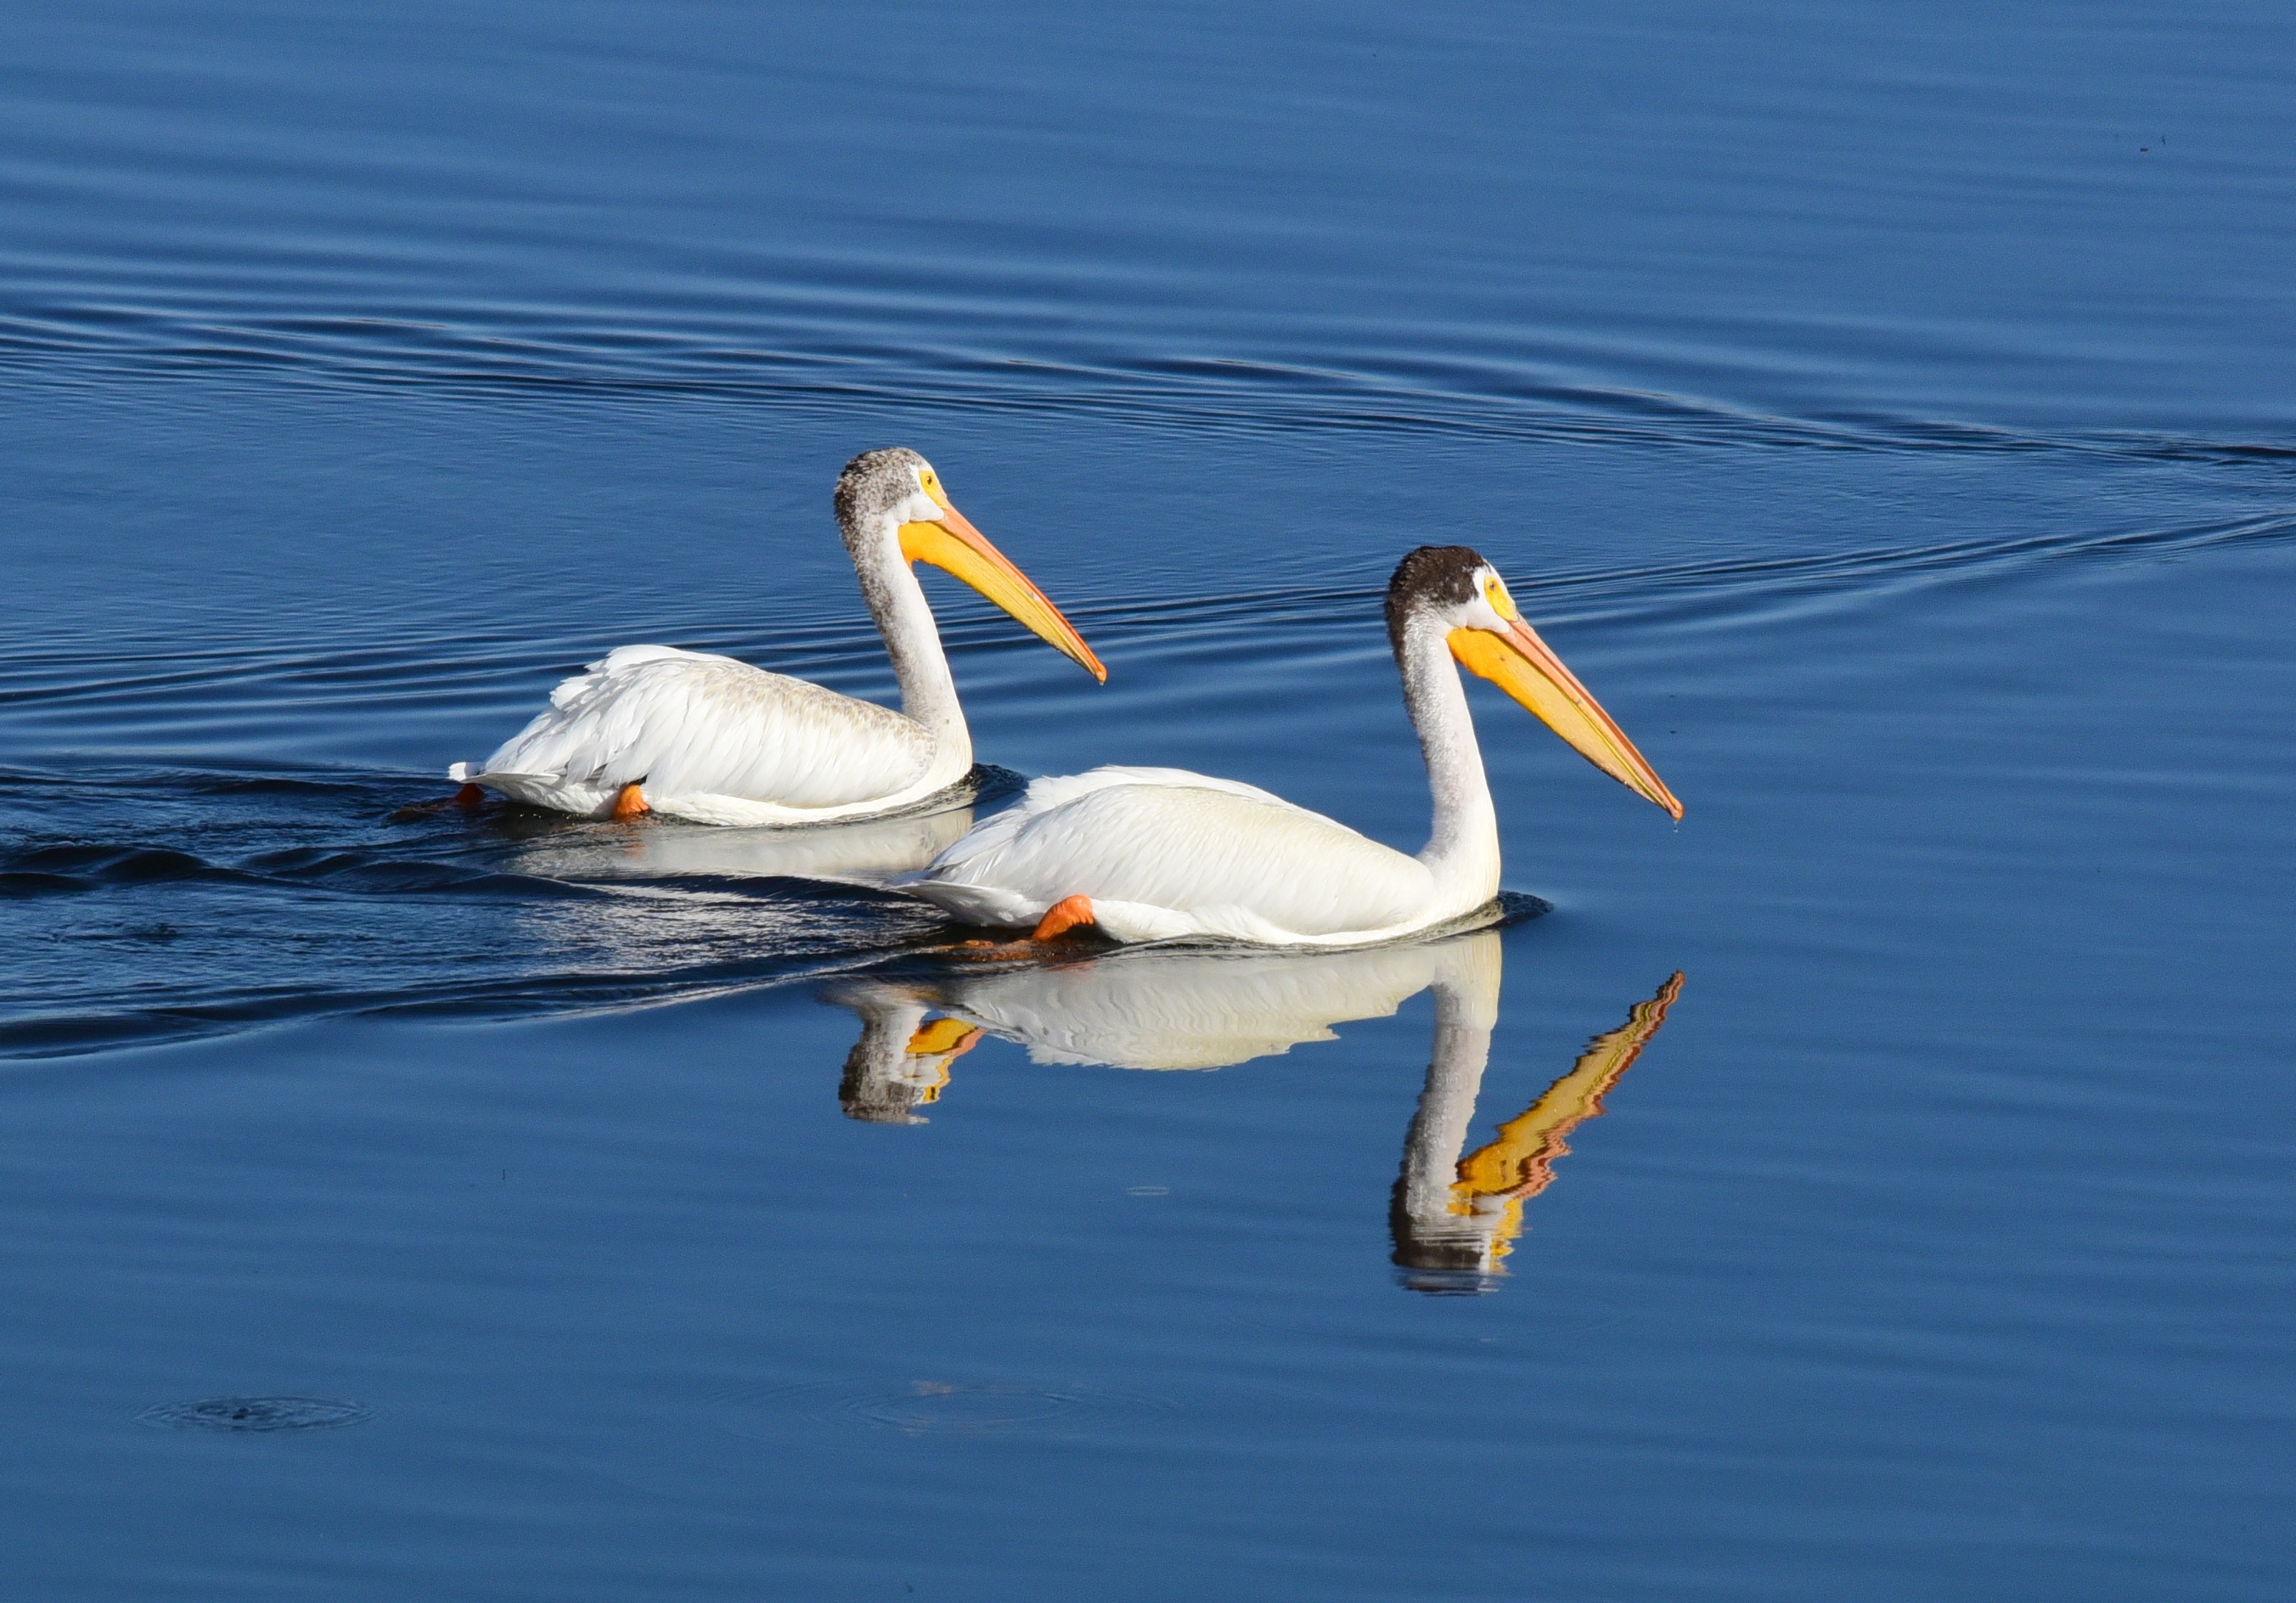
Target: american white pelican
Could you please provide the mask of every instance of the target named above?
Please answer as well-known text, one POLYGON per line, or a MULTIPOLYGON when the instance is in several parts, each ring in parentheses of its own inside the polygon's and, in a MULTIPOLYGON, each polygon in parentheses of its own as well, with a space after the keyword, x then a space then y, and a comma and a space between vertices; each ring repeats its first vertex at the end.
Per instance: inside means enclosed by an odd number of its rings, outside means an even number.
POLYGON ((1622 732, 1521 616, 1497 571, 1471 548, 1423 546, 1404 558, 1389 585, 1385 616, 1410 715, 1429 770, 1434 805, 1431 838, 1413 858, 1250 785, 1169 769, 1113 767, 1033 781, 1020 805, 978 825, 922 871, 896 882, 971 923, 1034 928, 1039 941, 1087 923, 1120 942, 1196 937, 1281 945, 1341 946, 1391 941, 1459 920, 1488 904, 1499 889, 1500 854, 1496 817, 1464 688, 1450 659, 1497 683, 1593 763, 1679 819, 1684 809, 1622 732))
POLYGON ((898 812, 956 783, 972 768, 972 741, 931 613, 910 564, 928 561, 964 581, 1103 682, 1105 668, 1054 605, 951 504, 929 462, 913 450, 866 451, 847 464, 836 486, 834 510, 867 604, 884 639, 902 695, 900 713, 729 658, 659 645, 623 646, 556 688, 550 707, 481 764, 455 763, 447 777, 529 804, 589 816, 632 817, 648 812, 714 824, 802 826, 898 812))

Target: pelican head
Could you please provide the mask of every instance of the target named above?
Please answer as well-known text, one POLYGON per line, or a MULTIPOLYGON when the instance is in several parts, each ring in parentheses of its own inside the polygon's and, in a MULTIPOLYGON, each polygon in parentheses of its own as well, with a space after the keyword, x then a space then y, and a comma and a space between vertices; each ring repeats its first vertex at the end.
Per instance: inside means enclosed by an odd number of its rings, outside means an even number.
POLYGON ((1431 623, 1440 630, 1453 657, 1469 671, 1493 682, 1603 771, 1680 820, 1685 809, 1621 730, 1570 671, 1523 619, 1496 568, 1478 552, 1465 546, 1425 546, 1406 554, 1390 579, 1386 602, 1388 628, 1399 664, 1405 661, 1406 642, 1416 627, 1431 623))
POLYGON ((833 501, 840 529, 857 566, 866 576, 894 563, 930 562, 962 580, 1104 683, 1107 671, 1071 625, 1036 586, 952 505, 931 462, 913 449, 897 447, 866 451, 853 458, 841 471, 833 501))

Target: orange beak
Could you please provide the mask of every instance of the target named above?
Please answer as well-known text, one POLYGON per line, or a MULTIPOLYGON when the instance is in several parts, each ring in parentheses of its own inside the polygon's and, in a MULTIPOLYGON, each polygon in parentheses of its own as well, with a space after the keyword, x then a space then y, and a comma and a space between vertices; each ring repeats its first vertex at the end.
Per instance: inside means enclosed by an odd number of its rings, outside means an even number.
POLYGON ((923 561, 942 568, 975 589, 1041 638, 1074 660, 1104 683, 1107 675, 1104 667, 1058 609, 964 517, 936 494, 944 514, 939 520, 901 524, 898 533, 903 557, 912 562, 923 561))
POLYGON ((1596 766, 1680 820, 1685 809, 1625 734, 1572 673, 1529 626, 1518 618, 1507 622, 1504 634, 1483 628, 1459 628, 1449 633, 1448 642, 1456 658, 1471 671, 1496 683, 1596 766))

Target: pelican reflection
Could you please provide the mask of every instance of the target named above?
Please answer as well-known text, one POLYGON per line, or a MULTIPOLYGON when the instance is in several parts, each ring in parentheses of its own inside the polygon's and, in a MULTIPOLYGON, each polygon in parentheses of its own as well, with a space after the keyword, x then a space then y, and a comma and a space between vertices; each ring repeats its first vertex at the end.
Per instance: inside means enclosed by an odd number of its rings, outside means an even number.
POLYGON ((1469 941, 1300 955, 1129 947, 1084 961, 996 968, 915 984, 864 980, 832 987, 825 997, 857 1012, 864 1026, 840 1080, 840 1102, 847 1116, 873 1123, 921 1124, 914 1108, 937 1100, 948 1080, 949 1065, 988 1033, 1018 1043, 1037 1063, 1168 1070, 1211 1069, 1282 1053, 1299 1043, 1333 1039, 1332 1024, 1390 1014, 1469 952, 1488 954, 1496 977, 1496 936, 1487 932, 1469 941))
POLYGON ((1525 1110, 1498 1125, 1497 1137, 1464 1156, 1496 1018, 1497 966, 1495 959, 1487 972, 1462 969, 1435 983, 1436 1025, 1427 1080, 1408 1133, 1390 1210, 1394 1256, 1406 1287, 1431 1293, 1472 1293, 1490 1289, 1522 1228, 1522 1205, 1552 1184, 1554 1161, 1570 1151, 1564 1137, 1603 1110, 1603 1097, 1617 1084, 1662 1023, 1683 983, 1679 971, 1669 977, 1651 1000, 1634 1005, 1625 1024, 1592 1040, 1573 1066, 1525 1110))
POLYGON ((1146 948, 1119 950, 1090 961, 982 970, 921 987, 915 993, 947 1014, 1024 1046, 1033 1062, 1160 1070, 1209 1070, 1283 1053, 1300 1043, 1334 1039, 1333 1024, 1388 1015, 1461 961, 1487 961, 1496 973, 1498 937, 1487 932, 1468 941, 1324 953, 1284 953, 1146 948))
POLYGON ((644 823, 565 822, 552 818, 549 828, 519 842, 506 866, 541 878, 581 881, 693 878, 790 878, 876 886, 888 875, 920 869, 971 828, 974 810, 969 803, 937 812, 839 826, 739 828, 653 821, 644 823))
POLYGON ((736 828, 648 818, 630 822, 578 820, 525 809, 498 820, 477 849, 481 862, 506 871, 584 888, 586 895, 520 896, 508 909, 540 974, 587 986, 646 984, 692 992, 767 977, 794 964, 847 963, 855 950, 884 950, 929 937, 938 916, 880 895, 856 896, 840 886, 874 891, 885 875, 914 868, 968 828, 973 809, 961 806, 940 813, 829 828, 736 828))
POLYGON ((864 1034, 848 1058, 839 1098, 848 1116, 876 1123, 922 1124, 914 1109, 940 1097, 955 1060, 988 1034, 1020 1043, 1035 1063, 1168 1070, 1217 1068, 1285 1052, 1300 1043, 1332 1039, 1333 1024, 1390 1015, 1423 989, 1434 991, 1435 1028, 1426 1080, 1407 1133, 1390 1211, 1395 1261, 1407 1287, 1429 1292, 1485 1291, 1505 1274, 1504 1261, 1523 1228, 1523 1203, 1549 1186, 1570 1132, 1603 1111, 1603 1101, 1660 1026, 1683 984, 1678 973, 1628 1012, 1627 1022, 1591 1042, 1570 1070, 1472 1152, 1465 1150, 1497 1019, 1504 946, 1496 931, 1485 930, 1440 942, 1332 953, 1281 953, 1128 948, 1086 961, 989 969, 918 982, 860 981, 830 994, 861 1016, 864 1034))
POLYGON ((862 1035, 847 1057, 839 1089, 840 1106, 848 1117, 877 1124, 920 1125, 929 1121, 913 1109, 937 1100, 948 1081, 951 1063, 980 1042, 980 1026, 948 1016, 927 1023, 930 1003, 908 988, 864 980, 832 989, 827 999, 850 1008, 862 1018, 862 1035))

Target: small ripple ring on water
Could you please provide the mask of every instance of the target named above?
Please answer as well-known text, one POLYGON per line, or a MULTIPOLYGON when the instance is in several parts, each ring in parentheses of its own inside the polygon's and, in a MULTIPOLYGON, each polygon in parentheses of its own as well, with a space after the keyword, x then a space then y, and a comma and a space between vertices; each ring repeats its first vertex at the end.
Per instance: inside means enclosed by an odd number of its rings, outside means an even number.
POLYGON ((156 1405, 135 1415, 137 1421, 153 1428, 247 1433, 264 1433, 331 1428, 359 1424, 373 1416, 371 1408, 354 1402, 304 1396, 226 1396, 156 1405))

